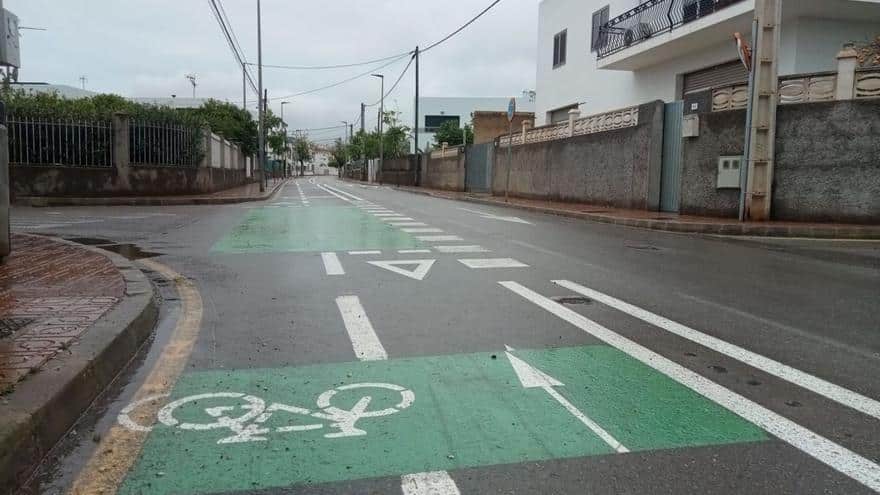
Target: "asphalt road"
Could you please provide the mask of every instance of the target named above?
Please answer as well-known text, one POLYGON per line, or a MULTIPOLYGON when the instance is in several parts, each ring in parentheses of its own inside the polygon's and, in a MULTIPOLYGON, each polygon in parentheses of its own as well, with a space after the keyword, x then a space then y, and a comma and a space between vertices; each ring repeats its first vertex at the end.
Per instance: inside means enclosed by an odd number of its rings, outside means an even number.
POLYGON ((54 452, 26 490, 33 493, 67 493, 100 480, 108 493, 350 493, 354 494, 639 493, 860 494, 880 489, 880 243, 716 238, 653 232, 433 198, 326 178, 293 181, 270 201, 258 204, 194 207, 14 209, 13 229, 73 238, 151 260, 192 280, 193 294, 182 294, 151 265, 150 273, 165 301, 154 341, 54 452), (164 384, 171 396, 156 399, 154 408, 129 403, 146 396, 151 372, 179 361, 182 371, 164 384), (190 348, 181 339, 181 321, 197 321, 190 348), (111 439, 127 434, 130 441, 108 449, 111 439))

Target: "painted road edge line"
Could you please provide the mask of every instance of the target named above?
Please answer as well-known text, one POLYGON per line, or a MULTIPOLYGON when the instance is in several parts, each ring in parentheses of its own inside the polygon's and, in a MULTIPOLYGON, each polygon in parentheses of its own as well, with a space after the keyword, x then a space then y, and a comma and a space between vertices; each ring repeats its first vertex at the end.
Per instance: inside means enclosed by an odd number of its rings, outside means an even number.
POLYGON ((324 187, 335 191, 341 194, 351 198, 356 201, 364 201, 364 198, 362 198, 348 192, 333 187, 326 184, 324 184, 324 187))
MULTIPOLYGON (((169 339, 149 373, 132 398, 132 403, 139 402, 145 404, 138 411, 139 424, 152 424, 159 410, 164 404, 164 399, 170 392, 185 367, 201 328, 203 302, 195 284, 170 268, 154 260, 139 260, 140 264, 160 274, 169 281, 173 281, 181 301, 179 317, 169 339)), ((111 494, 116 492, 136 461, 147 438, 148 431, 129 429, 120 424, 114 424, 101 439, 88 462, 79 472, 68 493, 75 495, 111 494)))
POLYGON ((665 375, 767 431, 767 432, 828 466, 876 491, 880 491, 880 465, 873 462, 768 409, 629 339, 620 335, 574 311, 513 281, 504 281, 499 284, 554 315, 665 375))
POLYGON ((333 252, 325 252, 321 254, 322 260, 325 268, 326 274, 330 276, 344 275, 345 272, 337 255, 333 252))
POLYGON ((446 471, 437 471, 435 472, 428 472, 405 475, 401 477, 401 487, 404 495, 459 495, 460 491, 454 481, 446 471))
POLYGON ((350 255, 378 255, 382 254, 382 251, 378 250, 365 250, 363 251, 348 251, 349 256, 350 255))
POLYGON ((423 242, 459 242, 464 240, 460 237, 455 235, 430 235, 426 236, 416 236, 416 239, 423 242))
POLYGON ((387 360, 387 354, 378 337, 357 296, 341 296, 336 298, 336 303, 339 310, 356 355, 362 361, 387 360))
POLYGON ((683 338, 720 353, 772 375, 880 420, 880 402, 810 374, 704 333, 608 295, 567 280, 554 280, 553 283, 580 294, 683 338))
POLYGON ((337 198, 349 203, 352 203, 352 200, 341 195, 333 191, 323 185, 324 184, 319 184, 319 188, 320 187, 324 190, 337 198))

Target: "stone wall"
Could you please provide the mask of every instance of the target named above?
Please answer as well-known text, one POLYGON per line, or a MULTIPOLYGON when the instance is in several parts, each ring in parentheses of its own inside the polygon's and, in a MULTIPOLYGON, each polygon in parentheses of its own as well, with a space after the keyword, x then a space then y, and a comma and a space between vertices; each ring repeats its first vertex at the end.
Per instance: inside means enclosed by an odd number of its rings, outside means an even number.
POLYGON ((225 169, 194 167, 132 166, 122 170, 115 168, 83 168, 40 166, 16 166, 10 168, 11 190, 14 197, 35 196, 99 197, 106 196, 151 196, 210 193, 244 184, 248 181, 245 169, 225 169))
MULTIPOLYGON (((626 208, 655 210, 659 208, 660 173, 662 154, 664 102, 656 101, 639 106, 637 126, 512 147, 510 182, 510 195, 530 198, 580 202, 626 208)), ((494 154, 492 192, 496 195, 505 195, 508 165, 506 146, 499 146, 494 154)))
MULTIPOLYGON (((778 108, 777 124, 776 159, 774 175, 772 219, 792 221, 825 221, 859 223, 880 223, 880 99, 853 100, 783 105, 778 108)), ((685 139, 683 148, 681 202, 681 213, 735 217, 738 213, 739 189, 722 190, 716 189, 717 160, 720 155, 743 155, 745 110, 700 114, 700 137, 685 139)))
POLYGON ((441 157, 432 157, 435 153, 422 155, 422 160, 421 183, 418 185, 429 188, 453 191, 464 191, 465 185, 465 164, 466 154, 462 152, 454 155, 441 157))
POLYGON ((379 174, 379 182, 385 184, 408 186, 415 185, 416 155, 409 155, 407 156, 390 159, 386 159, 379 174))

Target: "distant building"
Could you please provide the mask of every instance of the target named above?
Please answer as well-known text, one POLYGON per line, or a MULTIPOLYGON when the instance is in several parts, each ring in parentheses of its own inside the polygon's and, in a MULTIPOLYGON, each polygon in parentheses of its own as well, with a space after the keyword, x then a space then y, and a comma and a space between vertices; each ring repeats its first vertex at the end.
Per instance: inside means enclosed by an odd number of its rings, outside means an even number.
MULTIPOLYGON (((62 97, 71 99, 92 97, 103 93, 86 90, 67 85, 36 82, 24 82, 22 83, 13 83, 11 87, 14 89, 20 89, 30 93, 48 93, 53 92, 62 97)), ((127 99, 136 103, 148 105, 165 106, 173 108, 199 108, 211 98, 169 97, 124 97, 127 99)))
MULTIPOLYGON (((539 7, 536 117, 539 125, 566 121, 570 109, 579 108, 584 116, 636 105, 657 99, 670 102, 684 99, 686 93, 747 81, 747 72, 739 59, 733 36, 737 31, 750 40, 755 0, 543 0, 539 7)), ((845 42, 868 42, 880 33, 880 2, 859 0, 784 0, 779 65, 780 76, 835 70, 835 57, 845 42)))
MULTIPOLYGON (((432 145, 436 147, 441 143, 434 142, 434 135, 441 125, 448 121, 455 121, 460 128, 470 123, 475 111, 507 111, 510 97, 424 97, 419 99, 420 126, 418 130, 419 136, 419 145, 423 150, 432 145)), ((533 112, 535 103, 528 97, 517 97, 517 112, 533 112)))

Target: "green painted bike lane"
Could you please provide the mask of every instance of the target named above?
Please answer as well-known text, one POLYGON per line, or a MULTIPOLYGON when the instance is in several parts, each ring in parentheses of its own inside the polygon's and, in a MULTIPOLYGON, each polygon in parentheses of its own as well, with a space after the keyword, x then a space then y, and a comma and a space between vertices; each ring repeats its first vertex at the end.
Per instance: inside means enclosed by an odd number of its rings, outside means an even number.
POLYGON ((611 347, 596 345, 586 347, 515 351, 511 360, 504 352, 401 359, 260 370, 195 372, 184 375, 174 389, 169 405, 162 410, 137 463, 121 488, 121 494, 162 493, 193 494, 303 485, 431 471, 597 455, 621 455, 542 388, 527 388, 512 364, 518 358, 554 381, 553 390, 632 452, 766 440, 764 431, 611 347))
POLYGON ((384 250, 412 249, 424 247, 416 238, 359 209, 349 206, 312 206, 299 208, 271 208, 267 207, 250 210, 243 221, 214 245, 211 252, 222 254, 251 254, 285 252, 316 252, 379 249, 384 250))

